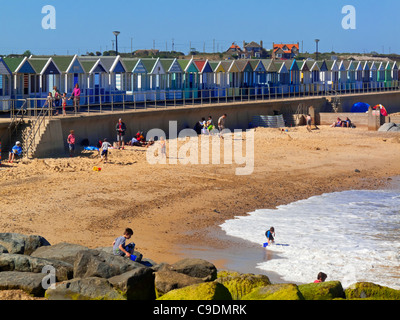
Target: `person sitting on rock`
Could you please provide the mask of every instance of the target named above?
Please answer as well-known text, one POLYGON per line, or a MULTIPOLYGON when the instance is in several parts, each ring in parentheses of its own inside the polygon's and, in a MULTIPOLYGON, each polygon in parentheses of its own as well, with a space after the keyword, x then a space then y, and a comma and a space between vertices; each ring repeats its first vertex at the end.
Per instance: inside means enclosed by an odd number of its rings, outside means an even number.
POLYGON ((135 246, 134 242, 127 245, 125 245, 125 243, 127 239, 129 240, 133 234, 133 230, 130 228, 126 228, 123 235, 116 238, 113 243, 113 254, 116 255, 125 256, 130 257, 133 252, 135 246))

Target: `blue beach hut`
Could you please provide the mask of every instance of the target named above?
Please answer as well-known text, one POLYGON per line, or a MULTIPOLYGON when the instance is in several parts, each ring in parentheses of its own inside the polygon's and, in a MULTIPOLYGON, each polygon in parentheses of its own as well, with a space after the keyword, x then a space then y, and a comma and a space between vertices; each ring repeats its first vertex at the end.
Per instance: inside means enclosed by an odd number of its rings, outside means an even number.
POLYGON ((7 100, 11 99, 11 93, 12 77, 12 73, 11 71, 2 58, 0 56, 0 109, 1 111, 5 111, 9 110, 10 106, 10 102, 5 100, 7 100))

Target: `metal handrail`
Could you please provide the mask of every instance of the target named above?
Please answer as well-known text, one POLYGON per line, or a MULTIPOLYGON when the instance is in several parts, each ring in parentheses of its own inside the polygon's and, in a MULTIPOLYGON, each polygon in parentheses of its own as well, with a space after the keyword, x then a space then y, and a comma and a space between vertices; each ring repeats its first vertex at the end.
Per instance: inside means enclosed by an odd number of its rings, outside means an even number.
MULTIPOLYGON (((340 96, 352 94, 358 94, 391 91, 396 91, 400 90, 399 81, 396 80, 391 82, 390 86, 386 87, 384 82, 356 83, 337 83, 327 84, 323 82, 306 84, 302 83, 297 84, 275 85, 271 83, 262 85, 255 87, 250 86, 241 88, 233 87, 202 89, 162 89, 146 90, 129 92, 97 94, 89 95, 82 94, 81 99, 80 108, 85 110, 78 113, 83 114, 98 113, 134 110, 153 109, 197 105, 195 106, 237 102, 249 102, 270 100, 291 99, 331 96, 340 96)), ((27 117, 31 117, 36 118, 37 114, 43 109, 43 104, 47 98, 27 98, 27 117)), ((54 103, 47 115, 52 116, 51 110, 56 109, 54 103)), ((67 108, 74 108, 70 102, 67 108)))
POLYGON ((29 153, 31 149, 32 148, 37 134, 40 133, 40 130, 48 114, 50 114, 51 108, 50 109, 46 108, 41 108, 40 112, 39 113, 34 121, 31 121, 31 128, 28 134, 24 140, 25 140, 23 146, 23 154, 25 157, 29 157, 29 153))

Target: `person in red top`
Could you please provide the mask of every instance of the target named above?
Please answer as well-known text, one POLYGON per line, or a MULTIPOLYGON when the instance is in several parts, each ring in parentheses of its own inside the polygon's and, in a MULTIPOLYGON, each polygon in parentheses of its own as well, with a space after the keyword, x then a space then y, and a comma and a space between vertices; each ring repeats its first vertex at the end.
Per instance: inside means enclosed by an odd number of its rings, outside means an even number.
POLYGON ((327 277, 327 275, 325 273, 321 272, 319 272, 317 278, 318 279, 314 281, 314 283, 318 283, 325 282, 325 281, 327 277))
POLYGON ((72 157, 74 155, 75 149, 75 141, 76 139, 74 134, 74 130, 70 130, 70 133, 67 138, 67 142, 69 146, 70 157, 72 157))

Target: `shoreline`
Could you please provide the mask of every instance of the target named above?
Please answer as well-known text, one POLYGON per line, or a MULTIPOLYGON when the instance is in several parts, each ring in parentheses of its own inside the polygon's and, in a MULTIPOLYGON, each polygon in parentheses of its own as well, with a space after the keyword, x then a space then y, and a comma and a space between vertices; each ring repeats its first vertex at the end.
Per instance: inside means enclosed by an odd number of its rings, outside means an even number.
MULTIPOLYGON (((1 202, 0 229, 4 232, 42 235, 52 244, 67 242, 85 245, 90 248, 109 246, 128 226, 134 230, 132 241, 136 243, 136 248, 145 257, 157 262, 173 263, 189 255, 214 261, 219 268, 251 270, 261 273, 250 260, 263 254, 258 248, 239 239, 228 238, 218 226, 225 221, 261 208, 274 208, 278 206, 325 193, 355 189, 375 190, 387 186, 395 176, 400 176, 400 165, 398 158, 400 135, 396 133, 369 132, 366 128, 339 129, 322 126, 318 132, 309 133, 305 127, 293 127, 284 133, 277 129, 259 128, 255 131, 255 169, 251 176, 235 176, 235 165, 161 165, 151 165, 146 162, 145 149, 138 147, 128 147, 124 150, 111 150, 108 164, 102 164, 101 173, 91 170, 98 162, 95 152, 87 152, 73 158, 37 159, 10 165, 5 164, 0 171, 0 196, 1 202), (238 255, 242 260, 232 261, 238 255)), ((271 279, 279 279, 279 275, 272 274, 271 279)))
MULTIPOLYGON (((279 259, 279 254, 275 251, 268 251, 259 245, 243 239, 227 235, 218 225, 209 228, 208 232, 205 232, 205 236, 214 244, 227 243, 225 247, 213 247, 210 254, 208 246, 194 245, 187 245, 178 247, 177 251, 189 257, 207 259, 215 264, 218 269, 225 270, 236 271, 244 273, 262 274, 268 276, 272 283, 290 283, 281 278, 283 276, 275 272, 257 268, 256 264, 273 259, 279 259)), ((383 179, 379 188, 370 190, 395 190, 400 191, 400 175, 383 179)), ((335 192, 354 190, 365 190, 367 189, 354 188, 332 191, 335 192)), ((292 203, 292 202, 279 204, 284 205, 292 203)), ((301 282, 296 282, 296 284, 304 284, 301 282)), ((302 200, 300 199, 294 201, 302 200)))

